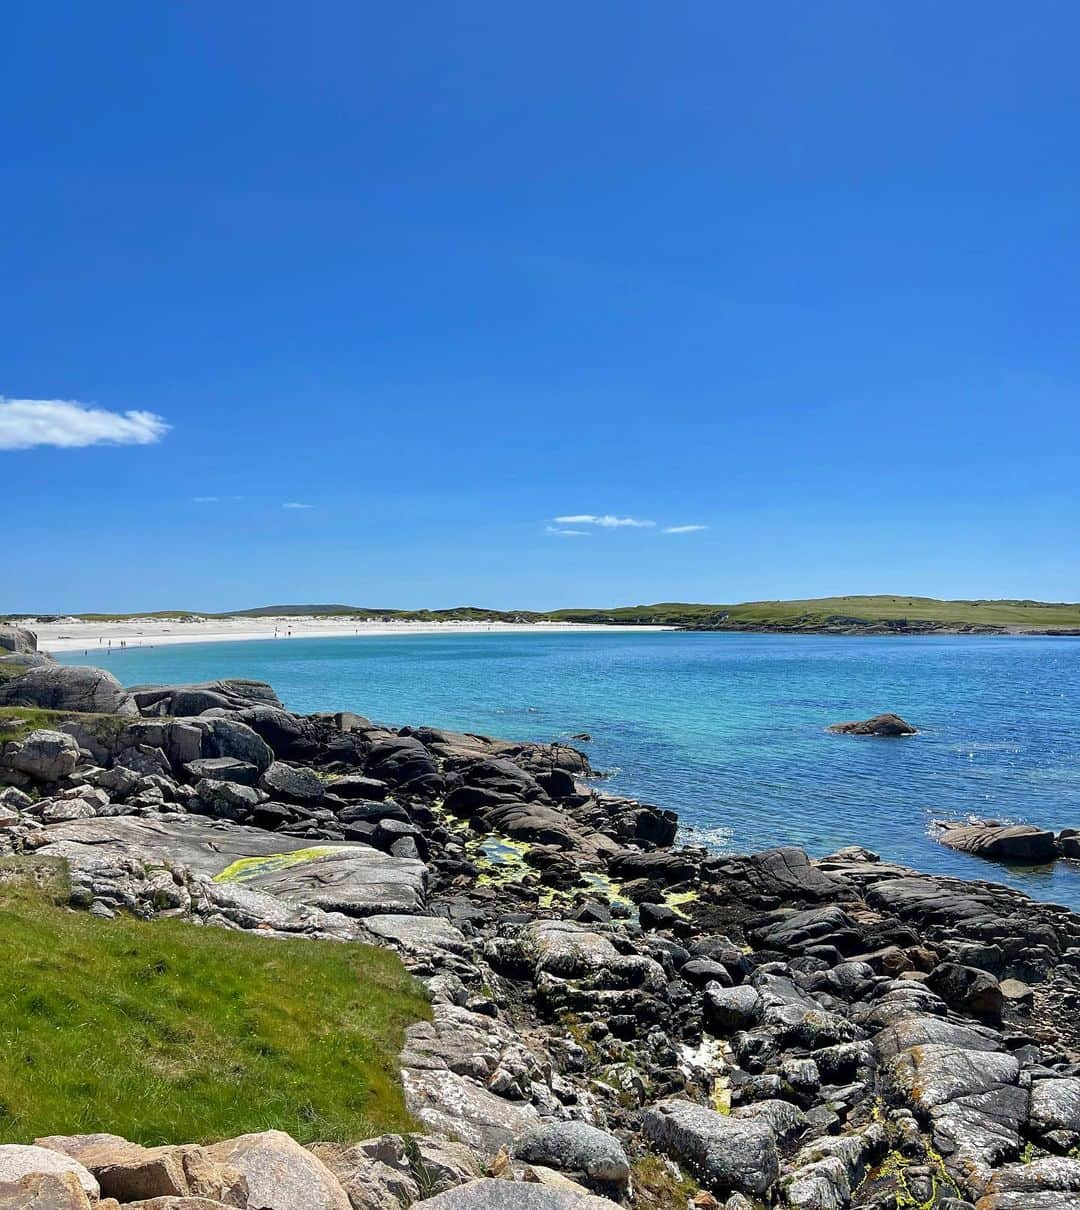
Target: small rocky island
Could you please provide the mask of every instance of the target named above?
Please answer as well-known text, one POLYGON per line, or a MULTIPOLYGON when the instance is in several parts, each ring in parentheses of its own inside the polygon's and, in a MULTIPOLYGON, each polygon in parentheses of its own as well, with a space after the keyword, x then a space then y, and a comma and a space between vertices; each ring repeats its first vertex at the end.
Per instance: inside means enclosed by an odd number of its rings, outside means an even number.
POLYGON ((239 680, 124 688, 105 670, 60 666, 34 653, 32 637, 8 632, 1 690, 0 847, 8 860, 56 858, 70 871, 70 909, 96 915, 178 919, 275 938, 360 942, 392 948, 429 993, 433 1017, 409 1028, 399 1070, 415 1133, 301 1146, 280 1131, 146 1147, 108 1133, 0 1140, 0 1208, 192 1210, 348 1210, 647 1207, 998 1210, 1080 1207, 1080 916, 997 884, 923 875, 853 845, 815 862, 793 847, 730 857, 678 845, 674 813, 605 793, 578 746, 503 741, 426 726, 391 728, 350 712, 297 716, 284 708, 269 684, 239 680))

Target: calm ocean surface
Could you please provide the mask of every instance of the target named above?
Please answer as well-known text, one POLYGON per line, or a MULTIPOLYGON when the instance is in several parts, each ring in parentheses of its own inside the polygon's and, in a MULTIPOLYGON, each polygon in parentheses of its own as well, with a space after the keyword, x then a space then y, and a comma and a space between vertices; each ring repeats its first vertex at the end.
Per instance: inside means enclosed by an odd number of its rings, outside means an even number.
POLYGON ((431 724, 511 738, 548 740, 587 730, 593 766, 614 771, 609 788, 677 809, 689 838, 725 851, 745 851, 794 842, 816 856, 855 842, 923 870, 1004 881, 1080 910, 1080 869, 1060 862, 1052 869, 1008 869, 945 850, 927 835, 931 819, 978 815, 1059 827, 1080 825, 1080 639, 941 638, 909 639, 621 632, 578 634, 540 633, 293 639, 163 647, 64 657, 65 662, 105 664, 125 685, 241 676, 269 680, 289 708, 301 712, 349 709, 392 724, 431 724), (830 736, 828 723, 895 710, 922 730, 906 741, 830 736))

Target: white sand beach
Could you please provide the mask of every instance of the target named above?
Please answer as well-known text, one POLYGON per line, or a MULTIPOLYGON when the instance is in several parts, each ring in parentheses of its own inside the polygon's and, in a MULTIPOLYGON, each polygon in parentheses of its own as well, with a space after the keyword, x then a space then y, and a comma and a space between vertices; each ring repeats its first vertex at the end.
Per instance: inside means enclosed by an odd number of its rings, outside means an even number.
POLYGON ((434 623, 398 621, 382 622, 358 621, 340 617, 183 618, 137 618, 121 621, 90 621, 73 618, 38 622, 32 619, 20 623, 36 633, 40 650, 51 652, 92 651, 110 647, 152 647, 177 644, 328 637, 380 637, 398 635, 516 633, 524 632, 567 633, 613 630, 658 631, 672 628, 644 626, 612 626, 555 622, 523 623, 452 621, 434 623))

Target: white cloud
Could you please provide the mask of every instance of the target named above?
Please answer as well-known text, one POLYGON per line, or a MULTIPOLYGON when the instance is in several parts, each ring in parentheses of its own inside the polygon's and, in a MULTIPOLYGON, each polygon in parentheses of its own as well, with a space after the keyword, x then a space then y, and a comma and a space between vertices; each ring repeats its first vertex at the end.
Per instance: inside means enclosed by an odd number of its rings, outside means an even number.
POLYGON ((151 412, 136 410, 120 413, 87 406, 74 401, 50 400, 7 399, 0 397, 0 450, 20 450, 43 446, 73 448, 97 445, 146 445, 160 440, 170 428, 163 418, 151 412))
POLYGON ((220 502, 220 498, 216 496, 196 496, 192 498, 193 502, 203 504, 216 503, 220 502))
POLYGON ((571 537, 578 536, 590 536, 587 531, 560 527, 552 525, 547 525, 545 532, 551 535, 571 537))
POLYGON ((698 524, 681 525, 665 527, 662 532, 666 534, 684 534, 702 531, 708 529, 708 525, 698 524))
POLYGON ((282 509, 293 510, 305 510, 313 508, 314 506, 307 503, 295 502, 287 502, 282 505, 282 509))
POLYGON ((575 514, 554 517, 555 523, 568 525, 587 524, 605 528, 618 528, 622 527, 643 528, 653 528, 656 523, 650 520, 641 520, 631 517, 621 517, 614 515, 575 514))

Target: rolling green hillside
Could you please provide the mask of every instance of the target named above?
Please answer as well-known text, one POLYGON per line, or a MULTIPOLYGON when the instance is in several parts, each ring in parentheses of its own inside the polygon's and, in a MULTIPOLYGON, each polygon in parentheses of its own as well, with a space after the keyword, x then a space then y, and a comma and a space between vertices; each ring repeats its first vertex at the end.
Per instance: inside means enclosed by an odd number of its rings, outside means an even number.
POLYGON ((1080 604, 1048 603, 1026 600, 940 600, 924 597, 879 595, 834 597, 802 600, 748 602, 730 605, 680 603, 676 602, 606 608, 572 608, 543 612, 524 610, 495 610, 474 606, 429 610, 404 610, 332 604, 275 605, 222 613, 196 613, 190 610, 160 611, 148 614, 77 614, 89 621, 127 620, 138 617, 211 618, 338 616, 363 621, 377 619, 424 622, 453 621, 531 622, 552 621, 622 625, 665 625, 697 630, 754 630, 814 633, 917 633, 948 631, 1039 633, 1080 630, 1080 604))

